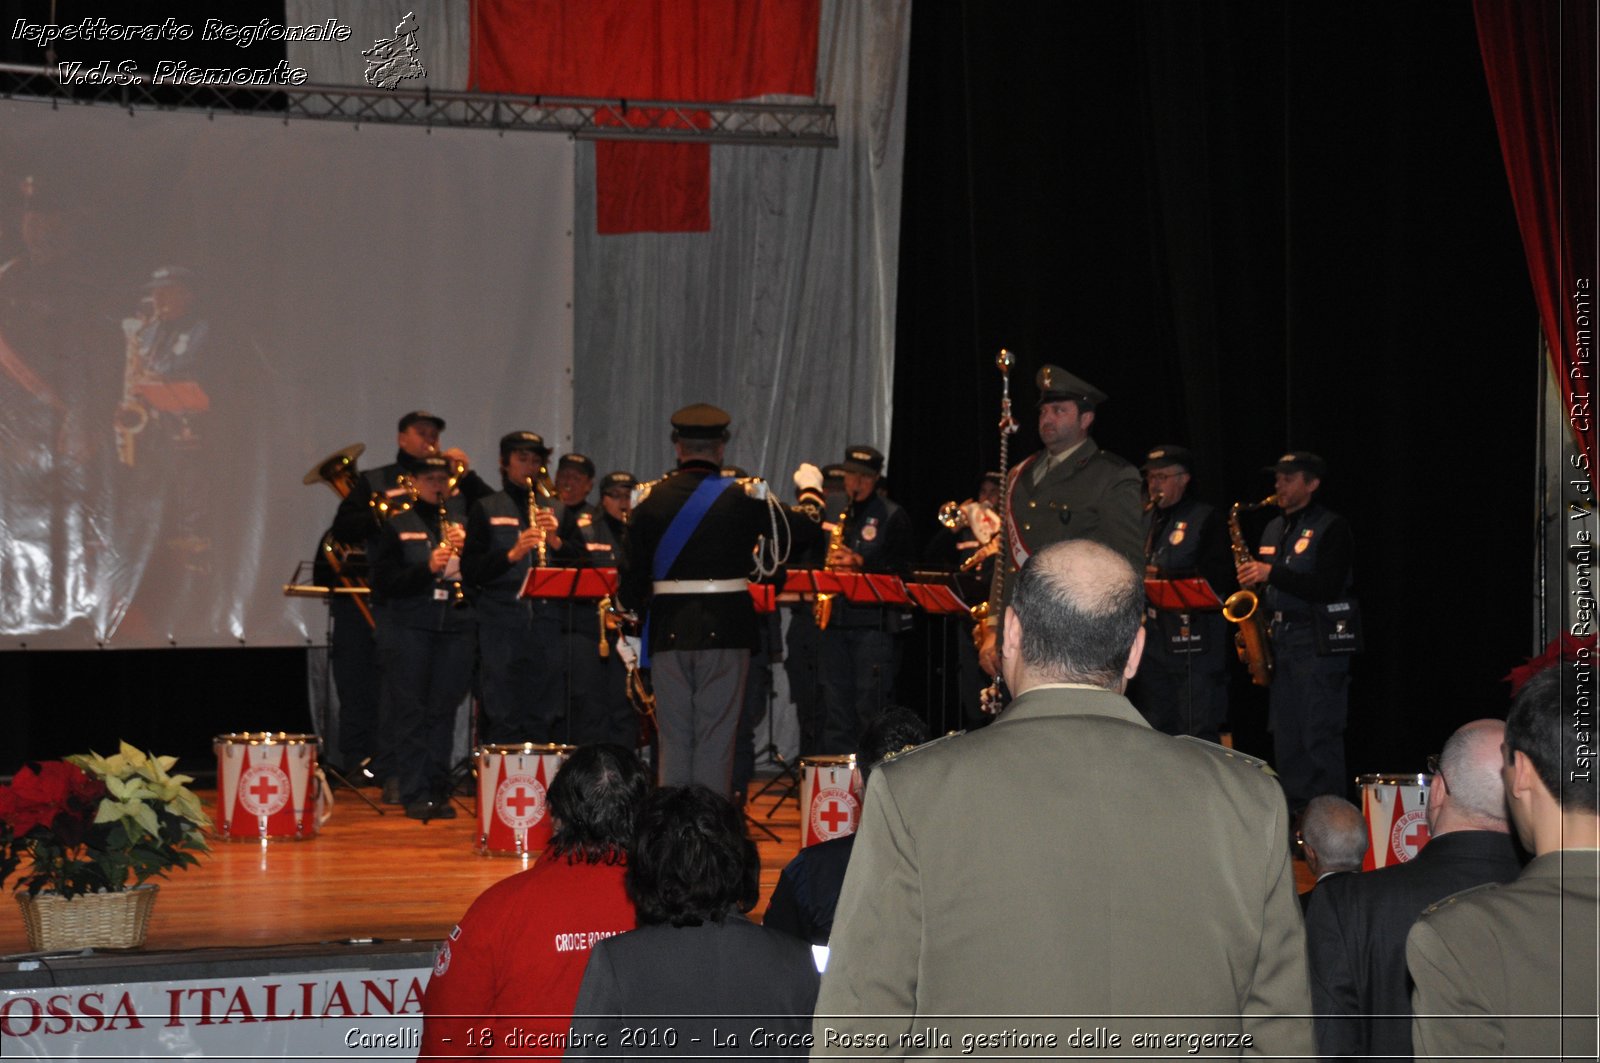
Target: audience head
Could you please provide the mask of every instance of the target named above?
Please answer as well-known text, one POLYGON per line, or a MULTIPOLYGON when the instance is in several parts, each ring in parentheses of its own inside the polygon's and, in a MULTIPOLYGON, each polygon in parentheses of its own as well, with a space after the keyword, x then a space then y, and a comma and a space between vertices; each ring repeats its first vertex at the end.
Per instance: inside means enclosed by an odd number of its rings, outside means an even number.
POLYGON ((1144 595, 1141 577, 1126 560, 1106 546, 1087 540, 1073 540, 1048 546, 1034 554, 1020 572, 1006 621, 1003 660, 1005 679, 1015 693, 1046 683, 1082 683, 1119 691, 1135 671, 1143 644, 1144 595))
POLYGON ((1503 772, 1510 815, 1525 845, 1539 855, 1562 847, 1594 847, 1597 798, 1592 730, 1574 726, 1576 713, 1592 718, 1594 703, 1593 662, 1587 659, 1581 661, 1565 660, 1530 679, 1514 698, 1505 726, 1503 772))
POLYGON ((921 717, 903 708, 891 708, 880 714, 864 729, 858 747, 857 763, 864 782, 873 766, 888 756, 925 742, 928 738, 927 726, 921 717))
POLYGON ((1444 746, 1428 795, 1426 815, 1430 833, 1436 836, 1458 830, 1507 831, 1505 790, 1501 775, 1502 757, 1501 750, 1506 726, 1499 720, 1485 719, 1466 724, 1453 733, 1444 746))
POLYGON ((640 810, 626 876, 626 889, 636 908, 639 924, 681 927, 723 921, 730 913, 750 911, 758 899, 760 865, 756 847, 746 834, 741 814, 727 799, 700 785, 662 788, 650 793, 640 810))
POLYGON ((546 856, 565 856, 569 862, 617 863, 626 857, 633 838, 638 811, 650 789, 650 776, 635 754, 619 745, 599 744, 578 747, 560 768, 549 788, 548 799, 554 827, 546 856))
POLYGON ((1308 868, 1316 878, 1331 872, 1359 871, 1369 846, 1368 830, 1360 810, 1353 803, 1334 795, 1319 795, 1309 801, 1303 816, 1300 830, 1308 868))

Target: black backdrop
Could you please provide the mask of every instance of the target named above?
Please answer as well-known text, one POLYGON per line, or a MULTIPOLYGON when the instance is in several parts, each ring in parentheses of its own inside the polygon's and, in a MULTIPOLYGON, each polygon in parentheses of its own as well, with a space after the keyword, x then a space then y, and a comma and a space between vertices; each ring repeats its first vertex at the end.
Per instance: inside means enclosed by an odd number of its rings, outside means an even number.
MULTIPOLYGON (((1504 712, 1503 673, 1532 651, 1536 320, 1486 94, 1469 4, 1212 2, 988 3, 917 0, 913 15, 891 467, 892 488, 929 535, 939 501, 965 497, 997 457, 998 347, 1019 352, 1014 391, 1025 426, 1012 453, 1033 450, 1031 373, 1043 361, 1059 362, 1111 394, 1094 432, 1102 445, 1131 459, 1156 442, 1186 443, 1199 455, 1195 491, 1215 502, 1262 498, 1271 482, 1259 469, 1289 445, 1319 451, 1331 462, 1323 498, 1353 520, 1368 650, 1354 670, 1350 770, 1415 770, 1460 721, 1504 712)), ((207 765, 210 734, 231 728, 307 728, 305 655, 298 650, 0 653, 0 768, 127 739, 207 765)), ((1261 698, 1246 686, 1237 690, 1235 723, 1241 745, 1263 749, 1261 698)), ((938 702, 917 640, 904 675, 908 703, 938 702)))

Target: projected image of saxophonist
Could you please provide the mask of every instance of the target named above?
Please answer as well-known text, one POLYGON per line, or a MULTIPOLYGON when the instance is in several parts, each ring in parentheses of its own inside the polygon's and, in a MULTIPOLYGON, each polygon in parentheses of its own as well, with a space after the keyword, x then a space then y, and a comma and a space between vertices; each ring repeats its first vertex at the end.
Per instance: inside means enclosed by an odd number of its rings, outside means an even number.
MULTIPOLYGON (((1154 728, 1173 735, 1191 735, 1216 743, 1227 724, 1228 702, 1227 660, 1232 647, 1227 624, 1218 610, 1164 610, 1146 601, 1146 651, 1138 673, 1132 681, 1127 695, 1154 728)), ((1149 450, 1141 467, 1148 487, 1145 520, 1146 579, 1164 580, 1204 578, 1218 597, 1225 599, 1233 588, 1234 574, 1225 527, 1217 509, 1193 495, 1192 453, 1181 446, 1162 444, 1149 450)))
POLYGON ((211 398, 198 379, 208 353, 209 323, 198 312, 193 271, 184 266, 164 266, 154 270, 144 288, 145 294, 134 316, 122 320, 125 347, 123 395, 114 419, 119 461, 126 466, 138 465, 140 446, 159 439, 172 449, 197 450, 204 444, 205 416, 211 408, 211 398))
POLYGON ((371 585, 377 620, 376 638, 381 667, 400 800, 408 817, 423 820, 454 818, 455 810, 448 800, 451 742, 456 711, 470 688, 475 646, 473 612, 461 589, 460 552, 464 544, 465 501, 459 496, 448 497, 454 468, 450 460, 434 454, 419 461, 410 477, 415 496, 411 506, 386 520, 371 558, 371 585))
POLYGON ((568 603, 518 597, 530 567, 561 562, 580 563, 584 549, 573 518, 559 519, 554 509, 559 503, 545 467, 551 452, 541 436, 528 430, 503 435, 499 443, 502 489, 478 500, 468 514, 462 568, 473 597, 478 618, 483 709, 482 740, 491 743, 545 743, 565 738, 555 730, 566 698, 562 664, 562 630, 568 603))
MULTIPOLYGON (((862 729, 893 703, 902 636, 910 627, 910 614, 900 607, 873 605, 852 605, 842 597, 835 599, 820 639, 820 675, 824 717, 822 753, 832 755, 850 753, 857 749, 862 729)), ((914 558, 913 534, 909 514, 877 491, 886 457, 871 445, 848 446, 842 463, 848 505, 835 538, 830 541, 827 568, 852 572, 872 572, 908 576, 914 558)))
POLYGON ((1268 615, 1273 667, 1270 691, 1269 725, 1274 739, 1274 765, 1293 813, 1298 815, 1313 797, 1323 794, 1343 795, 1347 782, 1343 738, 1348 712, 1349 655, 1360 648, 1359 614, 1351 597, 1353 537, 1347 521, 1315 500, 1327 467, 1322 458, 1308 451, 1289 451, 1265 470, 1274 474, 1274 501, 1281 511, 1264 529, 1256 558, 1236 565, 1240 587, 1264 589, 1261 605, 1268 615))

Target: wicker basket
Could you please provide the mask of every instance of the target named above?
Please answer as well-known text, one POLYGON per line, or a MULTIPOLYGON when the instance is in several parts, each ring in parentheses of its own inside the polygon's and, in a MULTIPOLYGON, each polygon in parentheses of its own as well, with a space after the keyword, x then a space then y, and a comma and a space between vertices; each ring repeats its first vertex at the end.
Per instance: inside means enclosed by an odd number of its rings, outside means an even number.
POLYGON ((38 951, 86 948, 136 948, 143 944, 159 886, 155 884, 146 884, 123 891, 83 894, 68 900, 50 892, 31 897, 24 891, 15 895, 23 916, 31 949, 38 951))

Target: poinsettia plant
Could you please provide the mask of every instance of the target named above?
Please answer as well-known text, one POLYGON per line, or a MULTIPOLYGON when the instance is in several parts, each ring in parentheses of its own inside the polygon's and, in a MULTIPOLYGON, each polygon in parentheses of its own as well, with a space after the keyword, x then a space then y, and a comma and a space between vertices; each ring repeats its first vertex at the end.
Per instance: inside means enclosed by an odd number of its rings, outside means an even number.
POLYGON ((34 895, 47 890, 68 898, 95 891, 116 891, 199 863, 195 853, 209 851, 204 834, 212 825, 197 796, 186 787, 192 777, 170 774, 177 758, 148 755, 124 742, 117 754, 105 758, 94 752, 21 767, 0 794, 0 883, 22 869, 15 887, 34 895))

